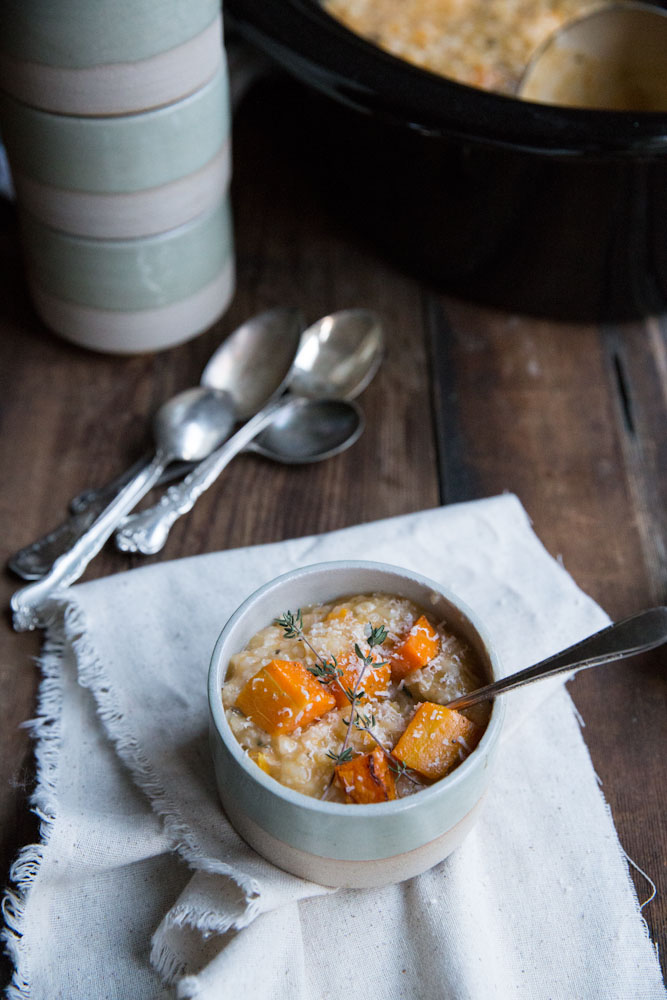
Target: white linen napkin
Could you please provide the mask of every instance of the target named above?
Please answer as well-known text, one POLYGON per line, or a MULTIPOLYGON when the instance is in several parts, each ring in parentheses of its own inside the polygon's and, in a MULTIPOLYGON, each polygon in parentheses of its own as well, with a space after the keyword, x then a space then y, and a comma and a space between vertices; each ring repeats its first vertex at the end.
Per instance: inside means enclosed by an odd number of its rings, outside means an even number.
POLYGON ((206 673, 214 643, 229 614, 258 586, 288 569, 328 559, 365 558, 411 568, 450 587, 477 612, 496 644, 508 674, 602 628, 609 620, 543 549, 516 497, 504 496, 366 524, 325 535, 218 553, 147 567, 75 587, 54 607, 41 664, 44 672, 38 718, 34 723, 39 771, 35 806, 43 820, 42 843, 24 849, 14 868, 15 888, 5 899, 5 938, 17 965, 10 997, 49 1000, 252 997, 258 1000, 329 1000, 361 989, 376 1000, 451 998, 655 1000, 667 996, 612 821, 596 779, 570 699, 560 681, 540 682, 508 696, 508 723, 495 776, 478 824, 461 848, 432 871, 400 885, 376 890, 328 890, 285 874, 254 854, 230 828, 218 804, 207 741, 206 673))

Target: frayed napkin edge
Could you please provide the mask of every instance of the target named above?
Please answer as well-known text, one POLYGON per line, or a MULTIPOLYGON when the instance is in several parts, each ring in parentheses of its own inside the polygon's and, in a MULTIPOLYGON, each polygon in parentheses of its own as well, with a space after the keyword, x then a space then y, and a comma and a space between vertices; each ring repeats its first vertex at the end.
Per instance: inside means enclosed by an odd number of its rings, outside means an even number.
POLYGON ((93 645, 86 636, 87 626, 85 614, 74 598, 70 598, 62 604, 62 640, 70 644, 76 656, 79 683, 90 690, 95 700, 100 721, 107 736, 138 787, 146 794, 153 809, 163 822, 167 833, 171 836, 174 848, 192 869, 221 875, 228 878, 241 890, 246 906, 235 918, 220 922, 219 932, 231 929, 241 930, 259 914, 260 885, 255 880, 221 861, 215 861, 204 854, 165 788, 160 783, 150 763, 126 725, 123 713, 116 704, 101 661, 93 645))
POLYGON ((33 742, 36 765, 35 788, 29 799, 30 810, 40 818, 39 842, 25 845, 19 852, 10 869, 8 886, 5 890, 1 903, 4 925, 0 934, 0 939, 13 966, 12 978, 6 993, 9 1000, 31 1000, 31 984, 26 962, 26 951, 24 941, 25 910, 29 893, 38 875, 53 828, 56 815, 56 786, 60 760, 63 687, 61 670, 58 665, 64 649, 66 640, 63 633, 48 634, 38 660, 42 675, 38 692, 35 718, 22 724, 29 732, 33 742))
MULTIPOLYGON (((9 871, 9 883, 0 899, 4 924, 0 932, 0 941, 13 966, 12 979, 6 989, 7 1000, 32 1000, 32 985, 24 939, 25 913, 29 894, 38 876, 51 836, 57 813, 57 787, 62 739, 63 678, 62 659, 67 646, 75 653, 79 683, 90 690, 95 700, 98 716, 106 734, 137 785, 146 795, 155 813, 160 817, 173 841, 173 847, 193 870, 217 874, 229 879, 240 891, 239 908, 235 916, 222 920, 217 914, 209 932, 222 934, 230 930, 241 930, 255 920, 261 911, 259 886, 254 879, 221 862, 213 861, 200 850, 134 739, 123 726, 123 715, 114 703, 103 666, 91 642, 87 639, 85 614, 75 598, 69 596, 50 603, 44 644, 37 660, 41 673, 35 717, 22 724, 33 740, 35 759, 35 788, 29 799, 29 808, 40 819, 39 840, 21 847, 9 871)), ((154 940, 151 955, 156 971, 168 982, 185 972, 167 947, 157 947, 154 940)), ((182 914, 182 923, 188 923, 188 914, 182 914)))
MULTIPOLYGON (((9 1000, 31 1000, 32 988, 24 940, 25 911, 30 891, 37 878, 52 832, 57 812, 57 783, 62 735, 61 730, 63 689, 61 661, 66 647, 70 645, 76 657, 79 683, 90 690, 95 700, 98 716, 108 738, 136 784, 144 793, 173 841, 173 847, 193 870, 209 872, 229 879, 239 890, 243 901, 234 917, 218 919, 212 932, 222 934, 229 930, 242 930, 261 913, 261 893, 257 881, 222 862, 210 859, 196 844, 189 829, 132 736, 125 727, 123 714, 115 703, 103 666, 92 643, 87 639, 85 614, 75 598, 69 595, 51 603, 44 645, 37 661, 41 671, 35 718, 22 724, 33 738, 36 767, 35 789, 28 804, 40 821, 38 842, 25 845, 19 852, 10 869, 8 886, 4 891, 1 904, 4 925, 0 933, 0 939, 14 969, 6 994, 9 1000)), ((177 976, 182 970, 169 967, 168 953, 161 949, 158 956, 154 946, 151 958, 161 960, 156 970, 164 977, 168 971, 177 976)))

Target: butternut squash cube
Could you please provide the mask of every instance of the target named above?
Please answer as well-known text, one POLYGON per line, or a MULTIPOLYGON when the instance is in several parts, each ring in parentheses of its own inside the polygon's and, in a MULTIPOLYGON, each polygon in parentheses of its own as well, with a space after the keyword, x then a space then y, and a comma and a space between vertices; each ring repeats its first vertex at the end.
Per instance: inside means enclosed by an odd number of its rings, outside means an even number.
MULTIPOLYGON (((359 690, 363 691, 363 697, 357 699, 360 704, 386 691, 389 685, 391 677, 391 669, 388 663, 381 663, 371 665, 365 669, 359 690)), ((341 686, 353 690, 362 665, 361 661, 355 654, 351 654, 341 661, 339 665, 343 672, 338 681, 331 684, 331 690, 335 698, 337 708, 346 708, 350 703, 341 686)))
POLYGON ((245 685, 237 697, 236 705, 249 718, 269 734, 288 733, 305 726, 336 706, 335 699, 327 687, 322 684, 299 662, 274 659, 255 674, 245 685))
POLYGON ((391 666, 393 679, 398 682, 414 669, 423 667, 438 654, 440 641, 436 631, 425 616, 421 615, 412 627, 405 640, 393 653, 391 666))
POLYGON ((358 804, 364 804, 388 801, 396 798, 396 794, 394 777, 386 757, 382 750, 376 747, 372 752, 355 757, 335 767, 337 783, 346 794, 348 801, 358 804))
POLYGON ((477 745, 482 734, 481 728, 456 711, 431 702, 422 702, 418 706, 413 717, 392 751, 392 755, 408 767, 430 780, 437 780, 443 777, 457 765, 477 745))

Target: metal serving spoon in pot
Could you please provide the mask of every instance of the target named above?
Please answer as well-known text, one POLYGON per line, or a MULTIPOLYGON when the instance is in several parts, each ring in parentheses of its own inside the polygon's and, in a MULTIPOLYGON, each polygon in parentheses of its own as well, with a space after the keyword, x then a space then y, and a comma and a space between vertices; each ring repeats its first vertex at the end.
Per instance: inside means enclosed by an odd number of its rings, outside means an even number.
POLYGON ((210 454, 227 435, 229 424, 230 401, 226 391, 197 387, 178 394, 161 407, 154 418, 153 426, 156 448, 153 458, 134 476, 70 550, 57 559, 51 570, 44 578, 17 591, 12 598, 13 624, 16 631, 32 630, 43 624, 42 607, 56 591, 68 586, 81 576, 90 561, 101 549, 121 520, 152 487, 170 463, 177 460, 196 461, 210 454))
POLYGON ((659 606, 638 613, 611 625, 558 653, 530 667, 446 703, 446 707, 454 709, 466 708, 481 701, 491 700, 498 695, 547 677, 601 665, 649 650, 667 642, 667 607, 659 606))
POLYGON ((524 99, 555 105, 603 110, 667 112, 667 11, 654 5, 626 0, 622 3, 604 5, 566 22, 541 45, 532 58, 519 84, 518 96, 524 99))
MULTIPOLYGON (((299 422, 312 419, 317 410, 305 408, 301 411, 292 405, 296 398, 351 400, 361 393, 375 375, 383 357, 384 338, 380 321, 374 312, 363 309, 351 309, 334 313, 319 320, 302 334, 299 349, 287 379, 288 393, 261 410, 226 443, 188 475, 183 482, 170 488, 156 506, 129 516, 116 533, 116 545, 123 551, 153 554, 162 548, 175 521, 190 510, 200 495, 213 484, 233 457, 246 449, 259 433, 277 421, 274 431, 263 435, 260 446, 265 457, 283 461, 294 460, 285 458, 285 432, 281 423, 286 415, 293 432, 299 422), (281 412, 286 407, 290 408, 287 415, 281 412)), ((304 426, 298 431, 302 439, 305 434, 318 438, 320 431, 304 426)), ((307 461, 316 461, 328 455, 316 452, 307 461)))
MULTIPOLYGON (((305 323, 299 309, 279 307, 261 313, 249 319, 228 336, 213 354, 202 373, 199 385, 228 391, 231 405, 227 423, 226 439, 236 421, 246 420, 276 394, 281 392, 295 357, 305 323)), ((8 562, 8 568, 26 580, 40 579, 48 573, 56 559, 73 546, 117 494, 150 459, 150 455, 145 455, 119 476, 104 486, 83 491, 70 502, 71 515, 58 526, 39 539, 15 553, 8 562)), ((158 482, 170 482, 191 470, 193 463, 173 463, 165 472, 158 482)))

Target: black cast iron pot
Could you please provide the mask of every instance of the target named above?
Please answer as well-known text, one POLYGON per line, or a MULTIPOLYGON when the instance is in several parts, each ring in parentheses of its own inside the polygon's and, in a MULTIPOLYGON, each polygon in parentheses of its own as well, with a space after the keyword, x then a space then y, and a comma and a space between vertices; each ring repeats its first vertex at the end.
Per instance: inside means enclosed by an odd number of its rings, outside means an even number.
POLYGON ((661 312, 667 309, 667 114, 594 111, 553 107, 492 94, 436 76, 388 55, 347 30, 310 0, 225 0, 225 15, 240 34, 306 85, 290 112, 325 180, 357 225, 395 259, 452 294, 519 312, 577 321, 624 320, 661 312))

